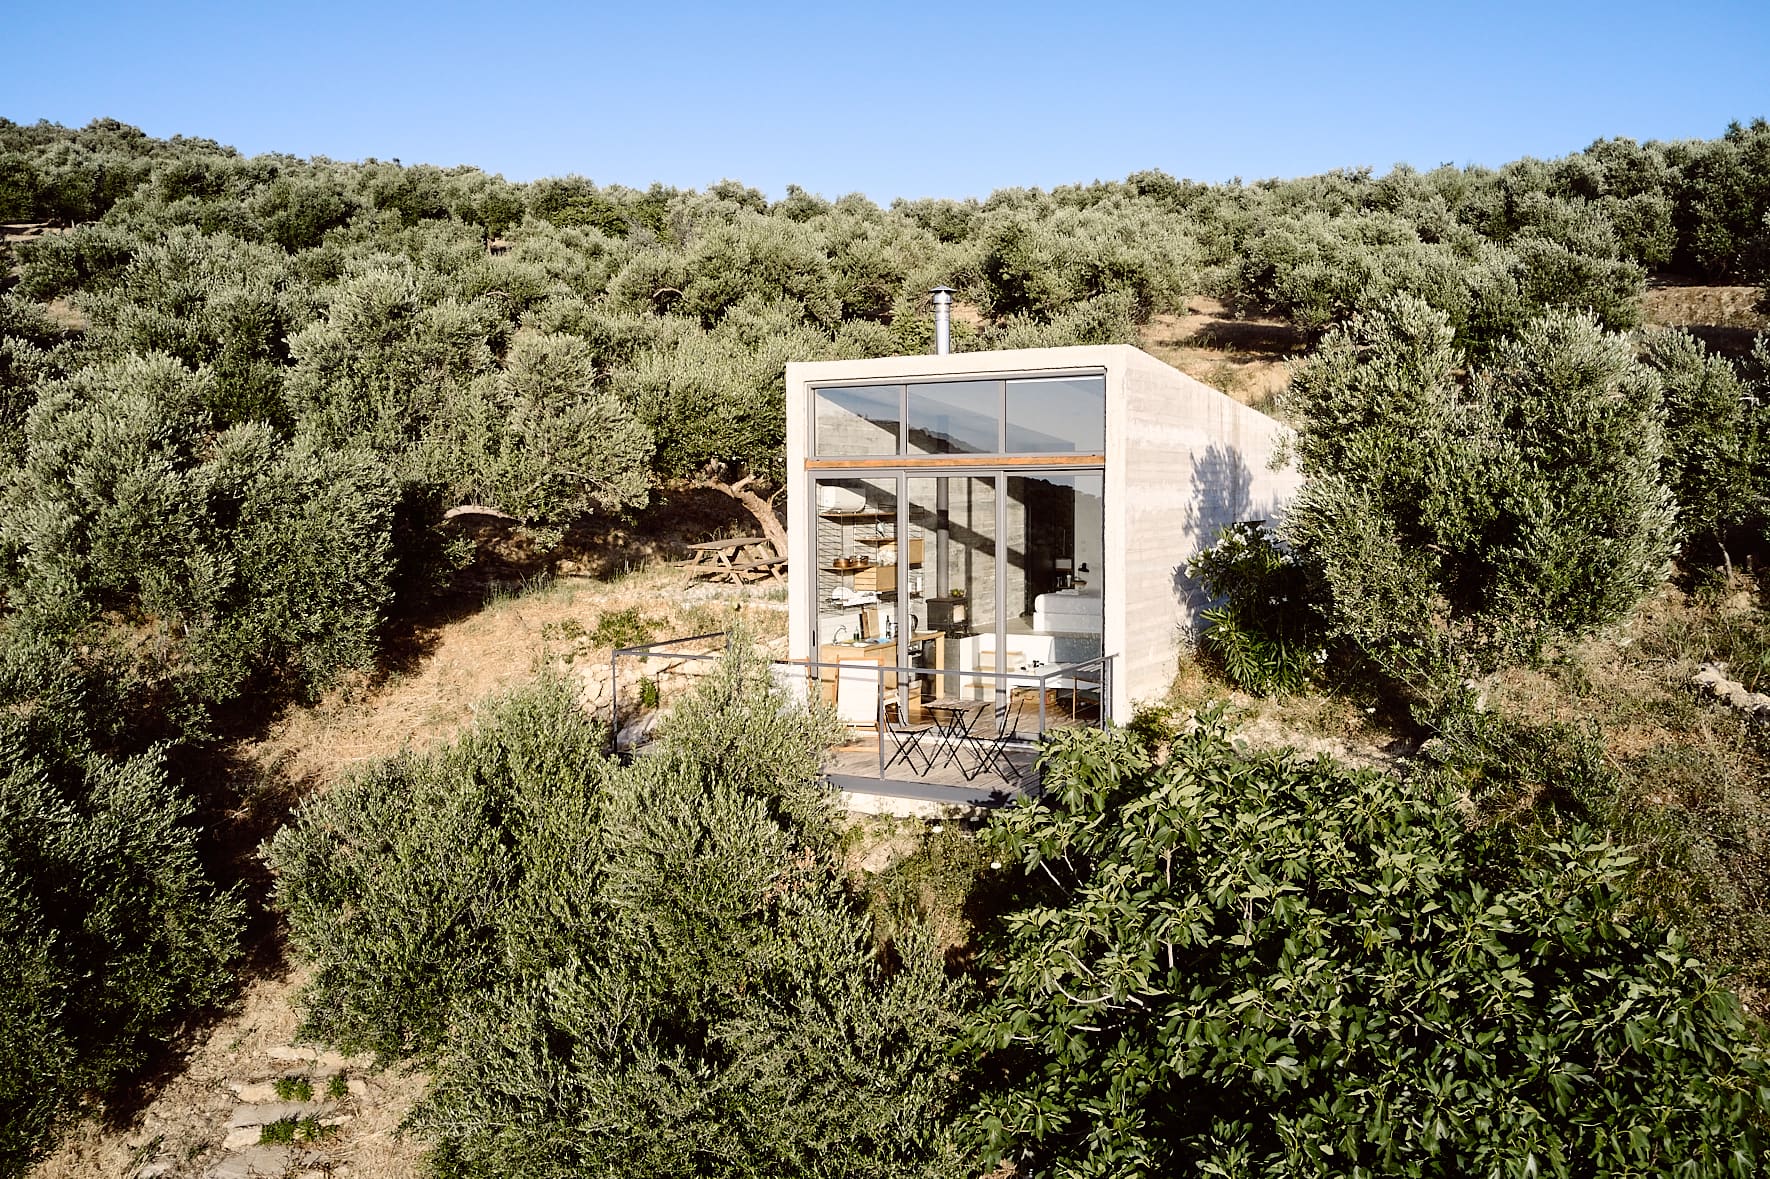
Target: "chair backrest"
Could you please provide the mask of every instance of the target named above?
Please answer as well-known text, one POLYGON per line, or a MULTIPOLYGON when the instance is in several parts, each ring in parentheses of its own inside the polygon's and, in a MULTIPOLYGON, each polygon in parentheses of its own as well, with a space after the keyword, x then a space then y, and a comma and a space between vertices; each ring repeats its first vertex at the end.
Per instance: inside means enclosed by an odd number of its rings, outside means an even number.
POLYGON ((1020 720, 1031 706, 1024 692, 1009 691, 999 719, 998 736, 1003 739, 1015 735, 1020 720))
POLYGON ((880 704, 880 672, 877 665, 867 662, 842 662, 837 666, 837 713, 840 720, 847 724, 859 726, 872 726, 878 723, 880 704))
POLYGON ((968 737, 992 738, 996 735, 998 724, 997 709, 993 701, 979 701, 986 706, 972 710, 964 720, 964 732, 968 737))
POLYGON ((917 726, 911 724, 905 716, 899 703, 895 700, 888 698, 883 703, 882 714, 886 730, 892 732, 916 731, 918 728, 925 729, 927 725, 917 726))

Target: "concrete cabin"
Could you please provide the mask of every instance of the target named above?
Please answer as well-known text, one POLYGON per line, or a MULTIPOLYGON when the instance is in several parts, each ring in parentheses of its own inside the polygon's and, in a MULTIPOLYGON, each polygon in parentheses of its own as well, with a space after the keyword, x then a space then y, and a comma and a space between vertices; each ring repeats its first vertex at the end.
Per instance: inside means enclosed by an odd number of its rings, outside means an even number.
MULTIPOLYGON (((1287 432, 1280 424, 1131 346, 1113 345, 788 364, 786 372, 790 661, 813 668, 826 696, 857 729, 877 721, 880 774, 908 731, 922 743, 934 742, 966 781, 1009 766, 1005 757, 964 759, 966 745, 982 750, 1004 725, 1023 738, 1053 723, 1128 717, 1134 701, 1161 696, 1174 674, 1178 649, 1207 603, 1183 567, 1229 523, 1279 517, 1300 481, 1293 468, 1272 466, 1287 432), (1038 723, 1001 719, 1036 698, 1038 723)), ((940 779, 936 764, 920 780, 940 779)))

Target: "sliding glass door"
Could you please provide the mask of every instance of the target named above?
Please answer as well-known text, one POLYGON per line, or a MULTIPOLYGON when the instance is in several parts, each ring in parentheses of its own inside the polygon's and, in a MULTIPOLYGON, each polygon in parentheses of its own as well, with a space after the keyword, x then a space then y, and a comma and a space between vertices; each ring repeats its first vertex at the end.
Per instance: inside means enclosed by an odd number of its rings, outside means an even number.
POLYGON ((1010 473, 1006 478, 1003 535, 1006 569, 1003 644, 1011 659, 1021 665, 1070 664, 1096 659, 1101 656, 1104 630, 1104 540, 1103 475, 1095 472, 1039 472, 1010 473))
POLYGON ((976 636, 997 633, 1000 614, 999 476, 992 475, 910 476, 904 480, 909 552, 922 569, 918 592, 903 602, 909 665, 927 669, 915 678, 918 699, 980 695, 981 682, 960 673, 975 666, 976 636))
POLYGON ((919 471, 833 473, 813 480, 817 659, 826 665, 865 663, 913 669, 906 677, 888 672, 877 677, 878 690, 914 718, 934 698, 986 699, 1009 686, 999 673, 1038 673, 1041 669, 1091 660, 1101 655, 1104 613, 1103 476, 1097 469, 1063 471, 1008 469, 932 474, 919 471))

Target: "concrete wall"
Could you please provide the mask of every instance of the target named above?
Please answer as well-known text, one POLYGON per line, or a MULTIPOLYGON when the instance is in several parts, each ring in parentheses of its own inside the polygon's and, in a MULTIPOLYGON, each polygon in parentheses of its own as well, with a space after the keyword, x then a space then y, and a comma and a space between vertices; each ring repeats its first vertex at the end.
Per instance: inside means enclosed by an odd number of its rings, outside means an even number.
POLYGON ((1293 466, 1274 470, 1271 464, 1289 432, 1279 423, 1138 350, 1125 347, 1123 363, 1109 370, 1107 468, 1108 587, 1107 649, 1120 655, 1113 713, 1126 719, 1132 702, 1161 696, 1172 681, 1179 651, 1195 632, 1199 611, 1209 605, 1200 586, 1185 574, 1185 564, 1199 551, 1214 544, 1223 525, 1250 519, 1278 520, 1301 483, 1293 466), (1123 530, 1117 539, 1111 534, 1116 522, 1123 530), (1115 613, 1122 626, 1114 633, 1115 613))
POLYGON ((790 651, 796 658, 809 654, 812 600, 799 571, 814 567, 813 536, 803 465, 810 436, 812 384, 1040 374, 1077 368, 1107 372, 1106 498, 1104 549, 1105 650, 1117 656, 1113 713, 1123 721, 1135 701, 1161 696, 1173 678, 1178 650, 1196 625, 1198 611, 1208 604, 1183 569, 1190 557, 1214 542, 1222 525, 1245 519, 1277 520, 1300 482, 1294 469, 1273 470, 1269 463, 1287 433, 1282 425, 1134 348, 1115 345, 791 364, 787 366, 789 561, 794 572, 789 601, 790 651))

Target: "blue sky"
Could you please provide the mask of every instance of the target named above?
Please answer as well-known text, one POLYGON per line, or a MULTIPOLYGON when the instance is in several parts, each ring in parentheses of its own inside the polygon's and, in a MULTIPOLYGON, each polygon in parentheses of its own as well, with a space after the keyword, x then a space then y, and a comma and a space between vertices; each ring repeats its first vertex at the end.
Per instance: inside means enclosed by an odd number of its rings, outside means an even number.
POLYGON ((577 172, 601 183, 703 185, 730 176, 778 197, 790 182, 830 197, 858 190, 883 203, 897 196, 982 196, 999 187, 1113 179, 1148 167, 1203 181, 1301 175, 1344 166, 1499 164, 1524 155, 1557 156, 1607 136, 1666 139, 1719 136, 1729 121, 1770 115, 1770 1, 1577 2, 1136 4, 1101 0, 866 4, 506 3, 33 3, 21 0, 0 18, 0 116, 77 125, 109 115, 159 135, 206 135, 244 151, 477 165, 516 180, 577 172))

